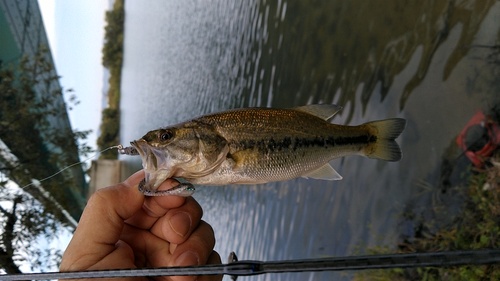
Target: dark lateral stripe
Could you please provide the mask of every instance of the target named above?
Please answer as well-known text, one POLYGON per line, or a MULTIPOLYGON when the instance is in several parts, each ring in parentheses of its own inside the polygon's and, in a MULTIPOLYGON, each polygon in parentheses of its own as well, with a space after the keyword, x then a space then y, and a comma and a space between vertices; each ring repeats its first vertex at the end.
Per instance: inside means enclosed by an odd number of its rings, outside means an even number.
POLYGON ((300 148, 321 147, 325 147, 325 148, 337 146, 356 145, 373 143, 377 141, 377 137, 372 135, 358 135, 360 136, 346 137, 339 136, 337 137, 320 138, 322 137, 310 138, 286 137, 282 139, 278 140, 271 138, 267 140, 262 139, 260 140, 246 140, 241 142, 236 145, 238 149, 249 149, 256 148, 260 151, 269 151, 267 152, 279 151, 283 149, 291 149, 294 151, 300 148))

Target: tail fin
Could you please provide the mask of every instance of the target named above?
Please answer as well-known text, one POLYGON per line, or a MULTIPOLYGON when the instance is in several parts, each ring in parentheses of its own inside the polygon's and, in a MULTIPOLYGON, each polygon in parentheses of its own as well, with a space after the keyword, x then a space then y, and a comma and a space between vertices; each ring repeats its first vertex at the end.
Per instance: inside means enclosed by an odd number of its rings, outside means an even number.
POLYGON ((395 139, 401 134, 404 129, 406 124, 406 120, 401 118, 394 118, 383 120, 370 122, 363 124, 370 127, 370 131, 374 132, 377 139, 374 143, 368 146, 365 151, 365 155, 370 158, 375 158, 388 161, 399 161, 402 157, 402 153, 400 148, 395 139))

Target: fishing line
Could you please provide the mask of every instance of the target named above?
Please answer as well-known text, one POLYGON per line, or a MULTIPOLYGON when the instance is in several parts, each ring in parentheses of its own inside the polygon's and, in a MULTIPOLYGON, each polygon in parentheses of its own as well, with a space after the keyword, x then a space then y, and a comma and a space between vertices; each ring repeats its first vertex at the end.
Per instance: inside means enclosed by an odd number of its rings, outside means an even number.
POLYGON ((106 151, 113 149, 123 149, 123 145, 115 145, 117 146, 112 146, 105 149, 97 152, 93 155, 79 162, 71 164, 72 165, 66 166, 66 167, 51 175, 40 180, 35 180, 28 184, 20 188, 24 189, 28 187, 47 180, 52 178, 56 176, 64 171, 73 167, 84 163, 91 159, 96 157, 100 154, 106 151))

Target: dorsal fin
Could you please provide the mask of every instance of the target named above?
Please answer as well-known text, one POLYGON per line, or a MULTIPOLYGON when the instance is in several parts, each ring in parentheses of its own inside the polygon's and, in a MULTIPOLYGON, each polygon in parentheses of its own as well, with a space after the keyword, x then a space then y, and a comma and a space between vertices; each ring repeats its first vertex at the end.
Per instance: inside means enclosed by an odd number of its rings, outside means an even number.
POLYGON ((300 111, 319 117, 325 120, 329 120, 330 119, 338 112, 342 109, 342 107, 337 105, 331 104, 314 104, 310 105, 307 105, 294 108, 292 109, 300 111))

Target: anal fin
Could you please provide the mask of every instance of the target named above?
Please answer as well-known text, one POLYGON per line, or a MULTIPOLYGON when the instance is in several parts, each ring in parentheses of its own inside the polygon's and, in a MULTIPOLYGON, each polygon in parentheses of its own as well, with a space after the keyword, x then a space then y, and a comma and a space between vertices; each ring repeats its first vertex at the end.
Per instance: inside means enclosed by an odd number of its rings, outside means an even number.
POLYGON ((319 168, 302 176, 302 177, 307 178, 311 178, 325 180, 340 180, 343 178, 342 177, 331 165, 327 163, 319 168))

